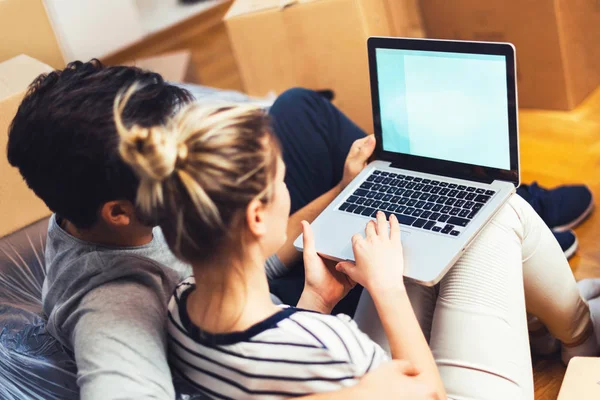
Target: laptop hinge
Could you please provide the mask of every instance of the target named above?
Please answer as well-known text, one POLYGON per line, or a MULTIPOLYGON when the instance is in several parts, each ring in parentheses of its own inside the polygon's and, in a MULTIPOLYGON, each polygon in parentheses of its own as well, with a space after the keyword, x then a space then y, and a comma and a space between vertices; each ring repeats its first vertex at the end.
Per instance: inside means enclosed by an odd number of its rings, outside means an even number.
POLYGON ((437 170, 433 168, 428 169, 421 166, 418 170, 409 168, 404 165, 399 165, 398 163, 392 162, 390 166, 393 168, 408 170, 416 172, 423 172, 443 176, 450 178, 466 180, 488 184, 492 184, 494 180, 489 177, 485 176, 477 176, 474 174, 462 173, 454 171, 450 174, 446 171, 437 170))

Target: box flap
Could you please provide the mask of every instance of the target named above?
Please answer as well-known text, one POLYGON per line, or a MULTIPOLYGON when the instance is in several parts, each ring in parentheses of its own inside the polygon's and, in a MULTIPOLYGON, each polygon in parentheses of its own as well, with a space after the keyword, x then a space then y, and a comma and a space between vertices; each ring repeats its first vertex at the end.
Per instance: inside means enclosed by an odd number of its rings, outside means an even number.
POLYGON ((287 7, 292 6, 295 4, 299 4, 313 2, 319 0, 236 0, 224 17, 225 20, 240 16, 268 10, 277 9, 282 10, 287 7))
POLYGON ((36 77, 40 74, 52 71, 51 67, 35 59, 23 54, 22 54, 4 62, 0 63, 0 101, 21 91, 25 90, 32 81, 36 77))

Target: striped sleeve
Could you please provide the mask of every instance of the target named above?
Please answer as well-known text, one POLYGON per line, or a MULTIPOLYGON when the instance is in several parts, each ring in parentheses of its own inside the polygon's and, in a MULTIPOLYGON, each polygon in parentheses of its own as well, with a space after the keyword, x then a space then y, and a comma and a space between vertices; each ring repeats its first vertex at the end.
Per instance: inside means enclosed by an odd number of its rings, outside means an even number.
POLYGON ((351 335, 361 349, 361 353, 362 357, 357 357, 354 363, 356 376, 359 377, 364 375, 381 364, 390 360, 391 358, 389 354, 378 344, 372 340, 363 332, 359 329, 355 321, 351 319, 348 315, 340 314, 335 317, 343 324, 344 324, 351 335))
POLYGON ((355 322, 348 316, 344 314, 340 314, 336 316, 317 314, 313 315, 308 319, 302 318, 307 313, 300 313, 293 316, 291 319, 302 323, 310 333, 314 335, 315 342, 328 349, 333 358, 340 360, 345 360, 351 368, 352 373, 354 377, 360 378, 374 368, 385 362, 390 360, 389 355, 376 343, 360 330, 355 322))

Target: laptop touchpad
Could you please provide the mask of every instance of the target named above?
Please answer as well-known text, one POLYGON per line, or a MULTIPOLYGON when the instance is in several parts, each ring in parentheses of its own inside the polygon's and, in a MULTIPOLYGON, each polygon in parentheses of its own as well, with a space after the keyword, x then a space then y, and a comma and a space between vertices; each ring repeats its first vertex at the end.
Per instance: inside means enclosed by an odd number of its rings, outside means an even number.
MULTIPOLYGON (((346 259, 346 260, 354 262, 354 255, 352 245, 352 243, 348 243, 342 253, 341 259, 346 259)), ((401 237, 404 238, 411 235, 411 231, 401 229, 401 237)), ((365 235, 364 231, 362 232, 357 232, 359 233, 364 237, 365 235)))

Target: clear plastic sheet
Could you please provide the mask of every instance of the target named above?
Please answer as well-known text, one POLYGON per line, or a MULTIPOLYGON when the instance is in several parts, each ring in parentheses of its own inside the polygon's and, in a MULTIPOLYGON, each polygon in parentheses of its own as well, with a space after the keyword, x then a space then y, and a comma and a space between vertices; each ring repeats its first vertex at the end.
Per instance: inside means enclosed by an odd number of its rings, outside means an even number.
POLYGON ((0 245, 0 253, 7 262, 3 263, 0 273, 0 399, 42 399, 46 400, 63 399, 75 399, 79 398, 76 380, 76 367, 71 355, 52 337, 45 330, 45 321, 41 313, 41 294, 44 275, 43 258, 44 239, 39 231, 37 236, 32 237, 27 233, 21 233, 26 241, 18 248, 9 241, 0 245), (21 255, 27 253, 28 261, 21 255))

